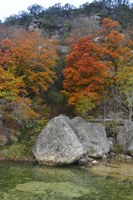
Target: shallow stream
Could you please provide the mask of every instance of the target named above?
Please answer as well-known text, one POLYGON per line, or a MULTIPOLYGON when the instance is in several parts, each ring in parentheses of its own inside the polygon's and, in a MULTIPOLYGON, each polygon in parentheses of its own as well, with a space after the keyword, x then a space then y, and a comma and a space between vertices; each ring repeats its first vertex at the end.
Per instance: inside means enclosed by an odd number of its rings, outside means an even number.
POLYGON ((129 169, 127 168, 126 172, 120 173, 121 167, 114 171, 107 167, 105 169, 97 167, 92 169, 90 168, 70 167, 58 168, 48 167, 35 165, 25 164, 0 163, 0 200, 133 200, 133 171, 132 166, 129 166, 129 169))

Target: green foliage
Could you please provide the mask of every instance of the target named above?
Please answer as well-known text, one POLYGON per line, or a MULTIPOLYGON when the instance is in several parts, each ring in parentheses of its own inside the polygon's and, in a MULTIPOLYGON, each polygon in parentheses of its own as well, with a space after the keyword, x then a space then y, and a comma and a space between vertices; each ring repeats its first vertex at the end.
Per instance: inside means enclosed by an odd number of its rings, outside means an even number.
MULTIPOLYGON (((68 98, 66 94, 61 91, 52 90, 48 92, 47 97, 47 103, 51 109, 51 115, 55 115, 53 116, 58 115, 64 113, 67 115, 69 115, 69 109, 70 109, 67 104, 68 98)), ((71 112, 72 114, 72 109, 71 112)))
POLYGON ((125 27, 128 25, 126 24, 133 24, 133 12, 130 8, 129 6, 122 4, 123 5, 119 5, 119 6, 115 8, 114 12, 117 20, 125 27))
POLYGON ((114 144, 112 150, 114 153, 119 154, 123 153, 123 149, 122 145, 118 144, 114 144))
POLYGON ((48 94, 48 98, 49 104, 54 105, 52 106, 56 106, 67 103, 66 100, 65 96, 63 94, 53 90, 54 91, 50 91, 48 94))
POLYGON ((104 6, 102 2, 94 1, 96 2, 89 3, 91 4, 86 3, 82 5, 83 11, 83 12, 91 14, 102 13, 104 13, 102 11, 104 10, 104 6))
POLYGON ((28 11, 29 11, 31 16, 37 17, 44 9, 42 6, 35 4, 33 5, 28 7, 28 11))
POLYGON ((78 99, 78 101, 75 108, 76 113, 84 118, 88 118, 89 116, 89 112, 96 107, 96 104, 91 100, 92 99, 86 96, 80 96, 78 99))
POLYGON ((32 158, 32 154, 31 149, 27 148, 24 144, 12 144, 12 145, 8 147, 8 148, 4 150, 4 152, 3 156, 8 160, 25 160, 25 158, 32 158))
POLYGON ((35 120, 26 124, 27 123, 23 124, 23 125, 20 130, 20 133, 16 135, 17 139, 18 139, 18 143, 24 145, 28 148, 31 149, 33 144, 34 144, 35 140, 37 136, 41 131, 47 123, 49 121, 44 117, 41 118, 37 120, 35 120))
POLYGON ((120 124, 120 122, 116 120, 111 120, 113 121, 108 121, 104 123, 104 124, 108 137, 111 137, 116 138, 117 133, 118 129, 118 127, 120 124))
MULTIPOLYGON (((104 17, 108 17, 112 16, 114 19, 114 17, 121 22, 124 26, 132 23, 132 8, 128 0, 122 0, 118 1, 110 0, 111 1, 106 0, 102 0, 100 1, 93 1, 90 3, 86 3, 82 5, 78 8, 74 7, 74 6, 67 3, 67 4, 63 6, 59 3, 56 4, 46 9, 45 9, 41 6, 36 4, 29 6, 26 11, 22 11, 17 15, 12 15, 8 17, 5 21, 5 24, 9 26, 21 26, 19 25, 26 26, 34 20, 32 19, 41 19, 42 27, 46 30, 56 29, 60 29, 61 25, 63 27, 66 22, 70 22, 71 25, 72 17, 74 17, 83 14, 92 16, 95 15, 99 15, 103 18, 104 17)), ((71 26, 66 30, 70 31, 71 30, 71 26)))

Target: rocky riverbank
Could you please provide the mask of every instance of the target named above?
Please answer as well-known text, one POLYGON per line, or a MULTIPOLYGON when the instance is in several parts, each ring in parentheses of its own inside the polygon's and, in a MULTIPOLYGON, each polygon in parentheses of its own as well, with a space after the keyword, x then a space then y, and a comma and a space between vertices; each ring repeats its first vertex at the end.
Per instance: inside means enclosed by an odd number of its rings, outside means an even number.
POLYGON ((94 123, 86 121, 83 118, 79 117, 72 119, 63 115, 60 115, 50 120, 46 127, 42 131, 39 135, 35 144, 33 148, 33 153, 36 159, 40 164, 56 166, 69 165, 76 163, 79 164, 86 164, 90 162, 94 164, 98 163, 97 159, 106 160, 106 159, 116 157, 116 153, 114 152, 114 148, 121 148, 122 155, 124 160, 128 159, 128 158, 132 160, 133 152, 133 122, 124 124, 117 127, 118 131, 116 138, 107 137, 107 132, 106 134, 105 128, 102 123, 94 123))
POLYGON ((109 163, 113 160, 117 162, 128 163, 133 161, 133 122, 121 121, 115 128, 116 133, 111 135, 109 130, 104 125, 102 122, 89 122, 80 117, 76 117, 72 119, 68 117, 63 115, 59 115, 48 122, 48 123, 42 131, 38 136, 34 145, 32 151, 28 149, 23 145, 18 144, 14 144, 0 151, 0 161, 30 162, 39 163, 39 164, 55 166, 75 165, 96 166, 102 163, 109 163))

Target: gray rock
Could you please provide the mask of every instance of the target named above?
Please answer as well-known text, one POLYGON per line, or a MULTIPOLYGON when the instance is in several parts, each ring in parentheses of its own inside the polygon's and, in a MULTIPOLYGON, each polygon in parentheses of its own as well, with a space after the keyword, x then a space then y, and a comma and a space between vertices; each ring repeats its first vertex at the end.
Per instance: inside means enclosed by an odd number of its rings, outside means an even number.
POLYGON ((75 118, 71 120, 77 131, 77 136, 87 152, 87 153, 90 157, 101 158, 105 155, 107 155, 110 149, 110 146, 108 140, 106 136, 106 133, 103 125, 99 123, 92 123, 86 122, 83 118, 79 117, 75 117, 75 118))
POLYGON ((127 121, 125 120, 124 124, 123 126, 119 126, 118 128, 117 141, 118 144, 122 145, 123 149, 123 152, 128 154, 132 156, 133 156, 133 122, 127 121))
POLYGON ((86 159, 85 158, 81 158, 80 160, 79 158, 78 164, 82 166, 86 164, 87 164, 86 159))
POLYGON ((113 150, 114 142, 115 142, 114 139, 115 138, 109 137, 108 140, 110 146, 110 150, 113 150))
POLYGON ((111 158, 115 158, 116 154, 114 152, 110 152, 109 157, 111 158))
POLYGON ((91 162, 92 163, 94 159, 90 157, 88 157, 88 162, 90 163, 91 162))
POLYGON ((107 160, 107 156, 105 155, 103 155, 102 160, 107 160))
POLYGON ((66 54, 70 52, 70 47, 61 45, 58 45, 58 51, 63 54, 66 54))
POLYGON ((83 157, 79 159, 78 164, 82 166, 82 165, 86 165, 89 161, 89 157, 86 155, 84 156, 83 157))
POLYGON ((61 115, 57 117, 56 117, 49 121, 49 122, 39 135, 35 145, 34 144, 33 153, 39 163, 49 165, 53 165, 53 166, 70 164, 75 162, 78 160, 86 153, 83 147, 75 133, 76 131, 72 124, 70 119, 65 116, 61 115))
POLYGON ((119 159, 124 160, 128 160, 126 161, 130 160, 128 161, 132 160, 132 157, 127 155, 121 154, 119 155, 119 159))
POLYGON ((99 162, 95 160, 93 160, 92 165, 99 165, 99 162))
POLYGON ((40 22, 41 21, 37 20, 34 19, 28 26, 28 30, 31 32, 37 30, 39 30, 40 22))
POLYGON ((131 159, 132 161, 133 157, 131 156, 126 155, 126 160, 130 161, 131 159))

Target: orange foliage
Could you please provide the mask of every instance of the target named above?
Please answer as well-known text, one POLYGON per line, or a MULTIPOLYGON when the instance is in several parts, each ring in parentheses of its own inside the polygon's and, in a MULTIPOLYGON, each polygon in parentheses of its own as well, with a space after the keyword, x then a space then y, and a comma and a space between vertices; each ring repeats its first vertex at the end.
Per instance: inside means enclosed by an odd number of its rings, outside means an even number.
POLYGON ((106 29, 106 32, 109 32, 116 29, 118 30, 120 26, 119 22, 111 19, 109 18, 104 18, 102 24, 102 26, 101 31, 102 29, 104 33, 106 29))
MULTIPOLYGON (((118 77, 122 77, 121 72, 123 72, 123 69, 129 69, 132 67, 133 53, 132 49, 133 45, 133 41, 124 34, 120 32, 120 26, 119 22, 111 19, 105 18, 102 23, 101 27, 97 33, 97 37, 84 37, 80 39, 78 43, 74 46, 72 51, 67 57, 66 61, 67 65, 64 71, 65 80, 64 83, 64 89, 70 94, 69 100, 69 104, 74 105, 80 96, 87 96, 94 102, 98 103, 100 100, 107 85, 107 82, 114 85, 118 87, 119 83, 118 77)), ((129 77, 128 73, 125 74, 129 77)))
MULTIPOLYGON (((45 38, 42 38, 40 32, 32 32, 32 33, 22 29, 18 29, 15 33, 11 35, 10 39, 6 38, 0 41, 0 98, 4 99, 5 104, 9 105, 9 101, 14 111, 14 115, 18 118, 25 118, 25 119, 37 117, 37 114, 33 111, 31 99, 36 95, 40 95, 42 92, 47 90, 49 85, 54 82, 55 76, 54 68, 56 65, 56 60, 57 56, 56 51, 56 41, 45 38), (28 96, 28 98, 25 97, 28 96)), ((1 109, 6 110, 6 106, 1 109)))
POLYGON ((1 47, 0 56, 0 62, 1 66, 8 71, 9 71, 14 74, 15 77, 21 77, 26 86, 27 92, 30 90, 34 92, 35 94, 47 90, 49 83, 53 83, 53 81, 55 77, 54 68, 56 64, 55 60, 56 60, 57 57, 56 52, 56 45, 55 41, 46 39, 42 39, 39 32, 33 32, 31 33, 24 30, 19 30, 17 31, 16 31, 11 39, 5 38, 1 43, 2 49, 1 47))
POLYGON ((80 40, 77 45, 75 45, 72 51, 67 57, 66 61, 67 65, 65 70, 64 71, 65 80, 64 83, 64 89, 70 93, 69 104, 74 105, 76 102, 78 97, 83 95, 86 96, 90 97, 91 99, 97 103, 99 102, 106 86, 107 86, 107 78, 109 77, 108 70, 103 61, 102 61, 104 57, 104 49, 94 42, 92 41, 90 37, 85 37, 81 39, 80 40))
POLYGON ((101 45, 106 48, 106 53, 108 56, 108 58, 106 63, 109 67, 110 65, 111 73, 114 75, 116 75, 118 71, 120 71, 123 64, 121 63, 124 62, 126 66, 129 62, 129 59, 131 62, 131 57, 133 57, 133 55, 130 47, 132 42, 128 39, 126 35, 121 33, 119 30, 120 28, 120 23, 111 19, 105 18, 103 21, 102 26, 100 31, 100 35, 99 39, 100 45, 101 45))

